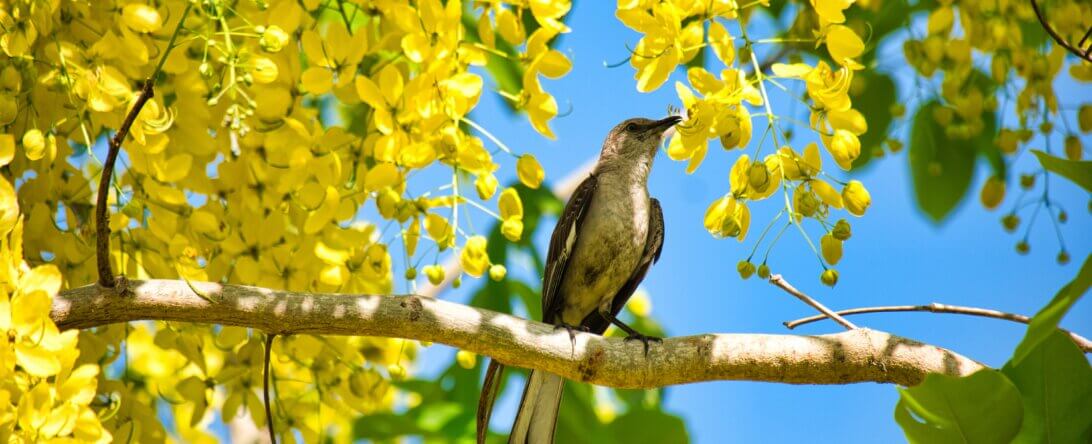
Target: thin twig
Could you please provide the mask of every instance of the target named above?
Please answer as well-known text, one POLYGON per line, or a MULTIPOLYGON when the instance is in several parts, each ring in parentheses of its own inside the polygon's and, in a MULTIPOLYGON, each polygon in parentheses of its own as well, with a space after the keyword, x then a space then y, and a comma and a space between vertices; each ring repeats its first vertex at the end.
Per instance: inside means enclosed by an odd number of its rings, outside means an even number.
POLYGON ((276 335, 271 333, 266 333, 265 344, 263 370, 263 389, 264 407, 266 416, 267 428, 271 444, 276 444, 274 425, 269 392, 270 374, 271 349, 276 335))
POLYGON ((109 240, 110 231, 107 204, 109 190, 115 163, 122 145, 137 117, 148 100, 154 96, 154 83, 173 47, 185 20, 192 8, 192 3, 188 3, 154 71, 143 83, 140 94, 113 137, 110 141, 107 156, 104 163, 97 192, 95 221, 96 229, 97 265, 100 285, 104 287, 114 287, 116 283, 110 263, 109 240))
MULTIPOLYGON (((908 305, 864 307, 838 311, 839 315, 852 315, 868 313, 901 312, 923 312, 957 314, 999 319, 1028 324, 1031 319, 1027 316, 1018 314, 1008 313, 990 309, 942 304, 934 302, 927 305, 908 305)), ((1075 344, 1086 353, 1092 352, 1092 341, 1068 330, 1059 329, 1069 335, 1075 344)), ((828 317, 821 315, 816 315, 783 323, 789 329, 793 329, 798 326, 826 319, 828 317)))
POLYGON ((848 330, 853 330, 858 328, 857 326, 831 310, 816 300, 799 291, 785 280, 780 274, 770 276, 769 282, 801 300, 819 311, 828 317, 834 320, 843 326, 848 330))
MULTIPOLYGON (((1092 53, 1092 47, 1089 51, 1083 52, 1078 48, 1074 46, 1062 38, 1047 22, 1040 9, 1036 0, 1030 0, 1031 5, 1041 25, 1048 34, 1060 45, 1084 60, 1092 62, 1092 56, 1089 55, 1092 53)), ((1084 41, 1082 38, 1082 44, 1084 41)))

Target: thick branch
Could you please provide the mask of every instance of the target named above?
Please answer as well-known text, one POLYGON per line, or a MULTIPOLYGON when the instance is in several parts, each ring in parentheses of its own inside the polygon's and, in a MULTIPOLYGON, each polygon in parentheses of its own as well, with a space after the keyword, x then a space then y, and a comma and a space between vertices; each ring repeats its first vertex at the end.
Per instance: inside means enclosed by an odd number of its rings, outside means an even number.
POLYGON ((55 298, 51 316, 62 329, 87 328, 114 323, 149 319, 244 326, 276 334, 299 333, 396 337, 442 343, 492 357, 508 365, 545 370, 575 380, 619 388, 644 388, 714 380, 743 380, 806 384, 841 384, 859 382, 878 382, 915 385, 928 373, 937 372, 953 375, 968 375, 984 366, 948 350, 877 331, 858 329, 833 335, 809 336, 750 334, 710 334, 666 339, 644 355, 641 344, 579 332, 571 344, 568 333, 543 323, 445 301, 417 296, 388 296, 296 293, 244 286, 192 283, 193 289, 183 280, 131 281, 124 296, 114 289, 92 285, 63 292, 55 298), (208 298, 197 296, 195 289, 208 298))
MULTIPOLYGON (((941 304, 935 302, 927 305, 912 305, 867 307, 844 310, 835 312, 842 316, 870 313, 893 312, 924 312, 958 314, 975 316, 1012 321, 1026 324, 1030 323, 1030 318, 1024 315, 1016 314, 981 308, 941 304)), ((1092 353, 1092 341, 1075 333, 1061 329, 1070 336, 1074 343, 1086 353, 1092 353)), ((826 315, 816 315, 783 323, 789 329, 809 323, 827 319, 826 315)))

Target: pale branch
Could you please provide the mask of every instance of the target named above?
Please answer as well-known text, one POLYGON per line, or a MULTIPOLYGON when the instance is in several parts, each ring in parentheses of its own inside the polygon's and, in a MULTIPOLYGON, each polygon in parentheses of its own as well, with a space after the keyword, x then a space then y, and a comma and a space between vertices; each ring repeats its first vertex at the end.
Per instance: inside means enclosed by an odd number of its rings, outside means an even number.
POLYGON ((418 296, 384 296, 286 292, 255 287, 172 280, 130 281, 124 295, 117 289, 91 285, 61 292, 54 300, 51 316, 61 329, 88 328, 121 322, 156 320, 243 326, 275 334, 320 334, 394 337, 441 343, 494 358, 508 365, 544 370, 574 380, 618 388, 644 388, 716 380, 742 380, 805 384, 836 384, 876 382, 916 385, 930 372, 965 376, 985 367, 952 351, 875 330, 857 329, 837 334, 814 336, 751 334, 710 334, 671 338, 653 346, 646 356, 640 343, 579 332, 572 343, 568 333, 551 325, 460 304, 418 296))
POLYGON ((825 315, 824 317, 828 317, 834 320, 848 330, 858 329, 857 326, 831 310, 821 303, 798 290, 786 281, 779 273, 768 278, 770 283, 778 287, 816 309, 825 315))
MULTIPOLYGON (((927 305, 910 305, 866 307, 837 311, 836 313, 843 316, 870 313, 899 312, 924 312, 968 315, 1012 321, 1026 324, 1030 323, 1030 318, 1024 315, 1010 313, 989 309, 943 304, 934 302, 927 305)), ((1059 329, 1071 337, 1072 341, 1086 353, 1092 353, 1092 341, 1082 336, 1067 330, 1059 329)), ((827 319, 826 315, 816 315, 791 321, 784 322, 785 326, 790 329, 806 324, 827 319)))

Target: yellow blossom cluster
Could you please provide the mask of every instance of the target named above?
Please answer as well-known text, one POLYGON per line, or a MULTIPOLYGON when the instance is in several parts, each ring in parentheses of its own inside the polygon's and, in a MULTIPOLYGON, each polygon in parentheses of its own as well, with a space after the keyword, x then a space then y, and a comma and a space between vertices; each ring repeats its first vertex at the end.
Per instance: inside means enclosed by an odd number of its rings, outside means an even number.
MULTIPOLYGON (((109 195, 110 254, 115 271, 132 279, 167 278, 245 284, 299 291, 390 293, 393 289, 392 258, 402 258, 410 281, 422 261, 429 281, 443 281, 438 253, 453 250, 469 275, 504 278, 504 267, 489 261, 484 237, 465 232, 458 215, 472 205, 500 219, 507 239, 522 237, 522 202, 514 188, 498 193, 496 170, 510 164, 526 187, 539 187, 545 175, 533 155, 514 153, 469 116, 486 88, 483 72, 498 59, 520 71, 519 90, 506 96, 544 137, 554 137, 548 124, 557 114, 557 102, 544 88, 542 79, 563 77, 572 67, 567 57, 550 45, 563 32, 570 2, 355 1, 271 0, 251 2, 168 0, 162 1, 0 2, 0 159, 11 199, 4 201, 4 218, 22 209, 25 230, 11 239, 35 270, 56 280, 5 280, 15 314, 34 312, 40 326, 26 327, 18 319, 12 331, 28 328, 55 358, 49 375, 17 378, 0 373, 0 390, 18 411, 0 410, 0 425, 20 424, 14 431, 46 426, 36 420, 56 404, 74 418, 106 418, 96 430, 87 419, 49 425, 54 436, 95 431, 97 437, 139 441, 163 439, 162 418, 171 418, 180 436, 194 442, 215 440, 206 429, 218 410, 226 423, 245 410, 259 426, 267 422, 258 401, 264 337, 242 329, 158 323, 105 327, 79 333, 79 362, 105 366, 125 356, 121 373, 75 366, 76 333, 63 333, 41 341, 49 296, 61 287, 85 285, 95 280, 93 205, 106 142, 138 100, 146 78, 154 83, 154 95, 141 109, 124 141, 109 195), (409 178, 426 168, 448 172, 452 183, 426 194, 410 194, 409 178), (76 378, 92 392, 64 390, 65 378, 76 378), (359 215, 374 208, 385 221, 363 222, 359 215), (101 399, 97 413, 88 407, 96 383, 101 399), (174 414, 157 413, 157 400, 166 400, 174 414), (472 182, 477 195, 462 190, 472 182), (487 208, 494 197, 498 215, 487 208), (430 242, 417 248, 423 233, 430 242)), ((355 414, 388 409, 394 404, 388 379, 404 377, 415 348, 404 341, 369 338, 294 336, 274 341, 272 369, 281 406, 274 410, 282 438, 348 437, 355 414)))
POLYGON ((62 286, 62 272, 51 263, 32 267, 23 259, 23 236, 24 224, 13 185, 5 178, 0 177, 0 442, 25 442, 74 440, 82 442, 111 442, 111 434, 104 426, 92 404, 95 399, 100 366, 85 359, 77 345, 79 332, 72 330, 61 332, 49 316, 54 298, 62 286))
MULTIPOLYGON (((802 153, 790 146, 769 103, 767 85, 782 87, 781 80, 803 81, 811 111, 810 126, 837 167, 848 171, 862 150, 859 136, 868 130, 866 118, 853 107, 849 94, 855 72, 865 67, 858 61, 866 46, 860 36, 845 23, 843 11, 854 2, 841 0, 812 0, 811 7, 817 18, 813 31, 815 47, 825 46, 830 62, 820 59, 812 63, 772 64, 772 73, 764 73, 753 52, 758 43, 779 43, 774 39, 756 41, 747 35, 748 8, 767 6, 762 0, 741 6, 737 2, 714 0, 634 0, 618 2, 617 18, 642 35, 629 60, 636 71, 637 90, 645 92, 659 88, 678 65, 688 64, 702 48, 708 47, 724 67, 716 74, 699 65, 686 69, 686 81, 674 84, 685 118, 666 147, 669 158, 688 162, 687 173, 693 173, 707 157, 710 140, 718 140, 724 150, 751 149, 751 153, 738 155, 729 175, 729 191, 710 205, 704 219, 705 228, 716 238, 731 237, 743 241, 748 233, 751 221, 748 203, 769 198, 780 190, 785 203, 782 213, 789 216, 786 226, 814 218, 823 228, 822 255, 815 251, 824 270, 841 259, 841 242, 848 238, 848 223, 842 220, 835 224, 831 219, 832 211, 844 209, 855 216, 863 216, 871 202, 870 194, 859 181, 840 182, 823 171, 818 143, 807 144, 802 153), (752 119, 763 112, 768 124, 762 139, 754 144, 752 119), (833 237, 836 224, 845 226, 846 235, 838 239, 833 237), (840 191, 828 182, 827 178, 841 185, 840 191), (738 26, 735 36, 728 28, 738 26), (772 136, 772 151, 766 146, 772 136)), ((765 259, 757 269, 747 258, 738 265, 741 276, 747 278, 757 270, 762 277, 770 275, 765 259)), ((835 271, 822 276, 823 282, 833 286, 835 271)), ((755 247, 765 239, 765 231, 755 247)))

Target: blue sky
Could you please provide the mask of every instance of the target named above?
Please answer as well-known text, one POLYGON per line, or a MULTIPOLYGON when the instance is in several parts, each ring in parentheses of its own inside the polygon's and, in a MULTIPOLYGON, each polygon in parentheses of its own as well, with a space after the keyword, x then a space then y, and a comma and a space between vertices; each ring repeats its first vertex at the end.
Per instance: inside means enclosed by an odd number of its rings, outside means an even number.
MULTIPOLYGON (((832 169, 834 176, 861 179, 871 192, 873 203, 865 218, 851 218, 854 233, 837 268, 842 278, 835 289, 819 284, 820 267, 798 232, 787 231, 771 258, 771 267, 801 289, 833 308, 938 302, 1033 314, 1074 275, 1092 245, 1087 193, 1056 177, 1051 182, 1051 198, 1064 205, 1070 221, 1060 227, 1073 261, 1062 267, 1055 262, 1059 244, 1048 220, 1041 215, 1029 238, 1031 253, 1020 257, 1013 248, 1019 237, 1002 231, 999 220, 1016 196, 1015 174, 1010 178, 1009 197, 998 211, 988 212, 977 202, 977 191, 988 171, 978 170, 973 191, 944 224, 933 224, 914 206, 906 151, 873 162, 873 166, 851 176, 832 169)), ((759 279, 741 281, 735 271, 736 263, 748 254, 756 236, 779 208, 774 200, 752 204, 752 231, 746 243, 711 238, 700 222, 709 203, 728 190, 727 171, 740 152, 725 153, 716 142, 698 172, 686 176, 683 165, 659 155, 652 174, 649 191, 663 203, 667 229, 663 258, 643 282, 653 301, 653 314, 673 336, 717 332, 789 333, 781 322, 813 314, 810 308, 759 279)), ((679 105, 671 83, 682 76, 677 72, 663 88, 651 94, 637 93, 630 65, 608 70, 603 63, 624 59, 639 37, 614 19, 615 1, 580 1, 567 20, 573 31, 562 39, 559 47, 573 59, 574 70, 561 80, 544 82, 544 87, 556 96, 563 111, 571 106, 571 113, 552 122, 558 140, 549 141, 536 134, 523 116, 509 116, 498 99, 485 95, 473 117, 517 152, 533 152, 547 169, 547 180, 558 179, 598 154, 603 137, 614 124, 632 116, 663 117, 668 105, 679 105)), ((667 408, 685 418, 694 442, 898 442, 903 437, 892 417, 898 394, 892 385, 802 386, 741 382, 712 382, 673 387, 667 393, 667 408)), ((950 315, 907 313, 866 315, 853 318, 857 324, 953 349, 993 367, 1004 364, 1026 329, 1018 323, 950 315)), ((1086 298, 1072 309, 1062 326, 1092 336, 1092 304, 1086 298)), ((1088 85, 1065 84, 1062 104, 1073 109, 1092 98, 1088 85)), ((437 345, 422 356, 421 368, 425 373, 449 363, 451 350, 437 345)), ((820 334, 840 331, 834 323, 826 322, 800 327, 799 334, 820 334)), ((901 66, 901 50, 886 45, 881 52, 884 66, 901 66)), ((1036 161, 1026 153, 1012 166, 1015 173, 1038 170, 1036 161)), ((511 419, 514 399, 502 400, 494 426, 511 419)), ((783 94, 771 100, 775 113, 790 109, 789 100, 783 94)), ((475 284, 443 297, 462 301, 475 284)), ((901 98, 909 95, 905 73, 898 75, 901 98)), ((770 35, 761 25, 748 33, 759 38, 770 35)), ((511 179, 512 165, 505 165, 501 182, 511 179)), ((756 140, 765 121, 757 119, 756 140)), ((1054 138, 1052 148, 1060 149, 1061 137, 1054 138)), ((1092 145, 1092 138, 1083 137, 1085 147, 1092 145)), ((1066 116, 1075 124, 1073 110, 1066 116)), ((1026 222, 1031 212, 1020 213, 1026 222)))

